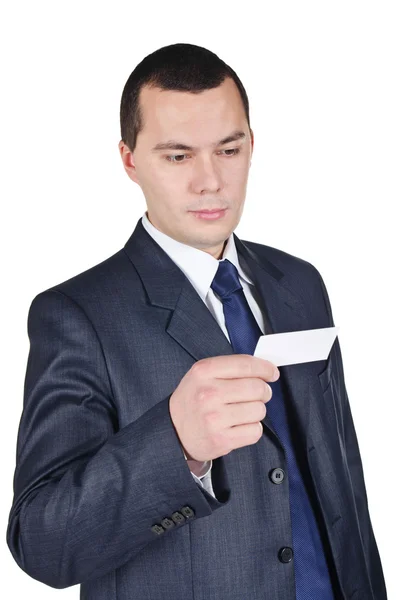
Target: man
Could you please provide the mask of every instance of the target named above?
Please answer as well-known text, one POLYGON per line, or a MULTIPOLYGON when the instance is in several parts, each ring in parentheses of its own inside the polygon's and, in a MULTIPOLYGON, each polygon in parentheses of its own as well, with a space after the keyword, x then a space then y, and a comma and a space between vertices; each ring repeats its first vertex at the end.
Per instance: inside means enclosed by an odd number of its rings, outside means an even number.
POLYGON ((57 589, 81 583, 80 598, 87 600, 209 600, 383 600, 387 597, 380 559, 370 520, 362 466, 345 384, 339 340, 335 341, 327 360, 280 367, 253 356, 259 335, 334 326, 328 294, 319 272, 308 262, 268 246, 241 240, 233 233, 242 215, 253 145, 246 91, 234 71, 209 50, 184 43, 162 48, 145 58, 130 75, 122 94, 120 155, 128 176, 141 187, 148 207, 123 249, 96 266, 37 295, 29 308, 28 325, 30 347, 25 384, 24 407, 19 428, 13 502, 6 542, 18 564, 30 576, 57 589))

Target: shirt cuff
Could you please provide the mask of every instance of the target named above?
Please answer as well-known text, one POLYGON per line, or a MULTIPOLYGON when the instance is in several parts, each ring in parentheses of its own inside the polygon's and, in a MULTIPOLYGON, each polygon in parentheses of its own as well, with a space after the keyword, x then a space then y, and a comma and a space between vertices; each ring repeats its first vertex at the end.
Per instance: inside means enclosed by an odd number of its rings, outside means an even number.
POLYGON ((210 472, 212 468, 212 460, 208 461, 205 461, 202 468, 203 469, 201 474, 198 476, 193 473, 192 473, 195 478, 201 479, 210 473, 210 472))
MULTIPOLYGON (((201 475, 199 476, 198 476, 193 473, 192 474, 194 478, 200 480, 210 472, 212 468, 212 460, 208 461, 204 461, 203 467, 203 471, 201 475)), ((183 452, 184 456, 186 460, 188 460, 184 451, 183 452)))

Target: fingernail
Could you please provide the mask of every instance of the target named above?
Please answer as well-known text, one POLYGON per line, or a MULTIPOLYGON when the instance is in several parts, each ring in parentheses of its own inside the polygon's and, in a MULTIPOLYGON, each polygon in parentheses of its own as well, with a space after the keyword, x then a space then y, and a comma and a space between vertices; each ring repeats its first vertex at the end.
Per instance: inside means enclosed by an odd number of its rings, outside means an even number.
POLYGON ((275 372, 274 370, 273 376, 271 380, 272 382, 276 381, 279 377, 280 373, 277 367, 276 366, 275 372))

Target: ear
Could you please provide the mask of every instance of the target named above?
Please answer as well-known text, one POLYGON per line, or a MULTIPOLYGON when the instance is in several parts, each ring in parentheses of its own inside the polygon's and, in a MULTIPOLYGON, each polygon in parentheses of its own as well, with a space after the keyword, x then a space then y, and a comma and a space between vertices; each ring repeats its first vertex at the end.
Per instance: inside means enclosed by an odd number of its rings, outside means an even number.
POLYGON ((139 181, 137 176, 136 169, 134 162, 134 157, 126 143, 121 139, 118 146, 123 165, 126 172, 130 179, 139 185, 139 181))

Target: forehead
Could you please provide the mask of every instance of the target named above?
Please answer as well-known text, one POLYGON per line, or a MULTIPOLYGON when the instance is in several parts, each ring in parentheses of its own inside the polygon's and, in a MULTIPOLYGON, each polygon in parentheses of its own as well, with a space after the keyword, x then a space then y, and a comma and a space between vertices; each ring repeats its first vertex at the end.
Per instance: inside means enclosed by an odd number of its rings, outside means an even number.
POLYGON ((226 127, 231 130, 236 127, 243 126, 246 121, 243 103, 238 89, 234 81, 230 78, 226 78, 218 87, 196 93, 182 91, 164 90, 157 87, 144 86, 140 92, 140 103, 143 119, 143 128, 142 133, 156 132, 158 135, 179 132, 188 134, 190 129, 195 130, 203 128, 217 129, 226 127))

